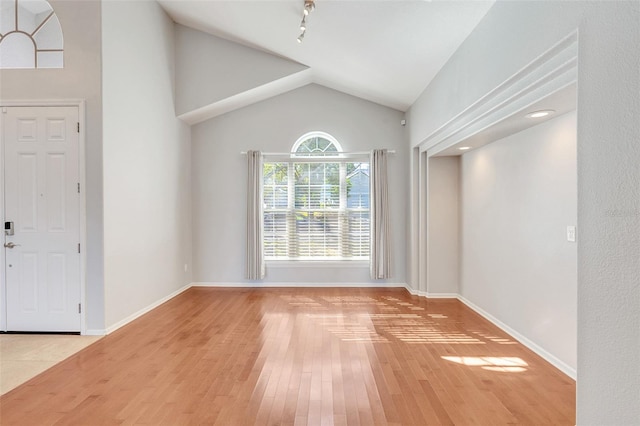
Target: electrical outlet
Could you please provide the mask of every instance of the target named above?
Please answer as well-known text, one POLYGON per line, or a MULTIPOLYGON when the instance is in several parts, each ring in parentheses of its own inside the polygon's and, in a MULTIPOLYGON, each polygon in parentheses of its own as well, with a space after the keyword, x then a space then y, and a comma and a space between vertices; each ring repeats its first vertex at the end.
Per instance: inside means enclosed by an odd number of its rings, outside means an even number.
POLYGON ((571 242, 575 242, 576 240, 576 226, 567 226, 567 241, 571 242))

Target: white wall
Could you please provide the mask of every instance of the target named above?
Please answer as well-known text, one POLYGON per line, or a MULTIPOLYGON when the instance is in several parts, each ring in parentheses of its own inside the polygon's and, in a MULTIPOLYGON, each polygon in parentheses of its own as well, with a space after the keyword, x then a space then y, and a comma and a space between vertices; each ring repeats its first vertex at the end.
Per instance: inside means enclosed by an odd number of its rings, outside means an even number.
POLYGON ((578 191, 578 347, 577 414, 578 424, 637 424, 640 419, 640 368, 640 198, 640 130, 638 94, 640 90, 640 50, 640 3, 636 1, 597 2, 578 2, 498 1, 412 107, 408 118, 411 146, 419 144, 433 131, 504 81, 564 37, 578 28, 579 37, 577 145, 578 191))
POLYGON ((462 214, 461 275, 460 292, 463 297, 528 339, 560 361, 566 371, 576 371, 577 317, 577 244, 566 239, 566 226, 575 225, 577 220, 576 143, 576 113, 569 113, 466 154, 462 156, 461 185, 462 214))
POLYGON ((459 286, 460 250, 459 240, 460 236, 460 222, 459 217, 460 197, 460 157, 454 156, 450 157, 433 157, 428 160, 428 229, 427 266, 426 270, 427 276, 427 296, 454 296, 460 292, 459 286))
MULTIPOLYGON (((241 151, 257 149, 267 152, 290 152, 292 146, 299 137, 310 131, 324 131, 335 137, 346 151, 367 151, 373 148, 386 148, 398 151, 389 160, 390 197, 393 239, 393 277, 389 281, 395 283, 405 283, 405 243, 408 185, 408 146, 403 128, 400 124, 403 113, 316 85, 310 85, 218 117, 194 126, 192 130, 194 258, 194 281, 228 284, 244 283, 246 203, 246 156, 240 155, 241 151)), ((371 283, 367 266, 328 268, 275 268, 267 264, 266 283, 371 283)))
POLYGON ((261 51, 244 46, 176 23, 176 110, 178 115, 192 111, 306 69, 304 65, 261 51), (210 84, 213 82, 225 82, 222 84, 210 84))
POLYGON ((16 69, 0 70, 0 100, 49 100, 82 99, 86 100, 86 149, 85 156, 86 178, 87 246, 86 328, 90 330, 104 330, 103 233, 102 194, 102 104, 101 81, 101 11, 99 2, 49 0, 60 21, 64 35, 64 69, 16 69))
POLYGON ((106 326, 110 328, 150 305, 166 297, 191 282, 191 270, 184 272, 183 264, 191 265, 190 192, 190 132, 188 126, 176 119, 174 111, 174 25, 156 2, 102 2, 103 57, 104 159, 104 186, 106 326))

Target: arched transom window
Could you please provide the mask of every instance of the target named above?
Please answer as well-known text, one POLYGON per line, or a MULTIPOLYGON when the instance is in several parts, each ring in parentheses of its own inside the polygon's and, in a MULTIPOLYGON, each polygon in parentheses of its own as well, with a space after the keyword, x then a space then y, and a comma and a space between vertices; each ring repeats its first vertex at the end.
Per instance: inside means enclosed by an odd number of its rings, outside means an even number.
POLYGON ((292 149, 292 153, 296 156, 334 156, 339 154, 342 150, 340 144, 329 134, 322 132, 312 132, 304 135, 295 143, 292 149))
POLYGON ((333 136, 320 132, 313 132, 304 135, 294 144, 288 161, 265 159, 263 176, 264 210, 264 253, 267 260, 364 260, 369 258, 369 158, 354 158, 343 154, 341 146, 333 136))
POLYGON ((44 0, 0 0, 0 68, 63 68, 63 35, 59 20, 50 4, 44 0))

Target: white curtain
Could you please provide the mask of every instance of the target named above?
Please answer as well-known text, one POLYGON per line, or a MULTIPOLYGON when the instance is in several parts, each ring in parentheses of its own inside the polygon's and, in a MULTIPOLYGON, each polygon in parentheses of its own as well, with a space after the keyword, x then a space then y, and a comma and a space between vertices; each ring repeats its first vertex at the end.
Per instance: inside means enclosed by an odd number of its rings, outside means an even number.
POLYGON ((386 279, 391 277, 390 240, 390 228, 388 198, 387 169, 387 150, 373 150, 371 154, 370 165, 370 193, 371 237, 370 269, 371 279, 386 279))
POLYGON ((264 278, 265 272, 263 253, 263 197, 262 192, 263 170, 263 158, 260 151, 247 151, 248 165, 247 209, 247 237, 246 244, 247 248, 246 269, 246 278, 252 280, 258 280, 264 278))

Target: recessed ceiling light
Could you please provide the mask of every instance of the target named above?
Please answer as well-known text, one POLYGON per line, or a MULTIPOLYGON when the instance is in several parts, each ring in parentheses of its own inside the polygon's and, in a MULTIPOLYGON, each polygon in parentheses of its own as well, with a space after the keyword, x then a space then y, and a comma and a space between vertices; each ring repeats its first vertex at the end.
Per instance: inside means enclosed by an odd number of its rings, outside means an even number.
POLYGON ((468 150, 472 148, 468 146, 464 146, 462 147, 458 147, 458 151, 459 150, 463 151, 468 150))
POLYGON ((540 111, 535 111, 527 114, 526 117, 529 118, 540 118, 545 117, 554 113, 556 111, 554 110, 538 110, 540 111))

